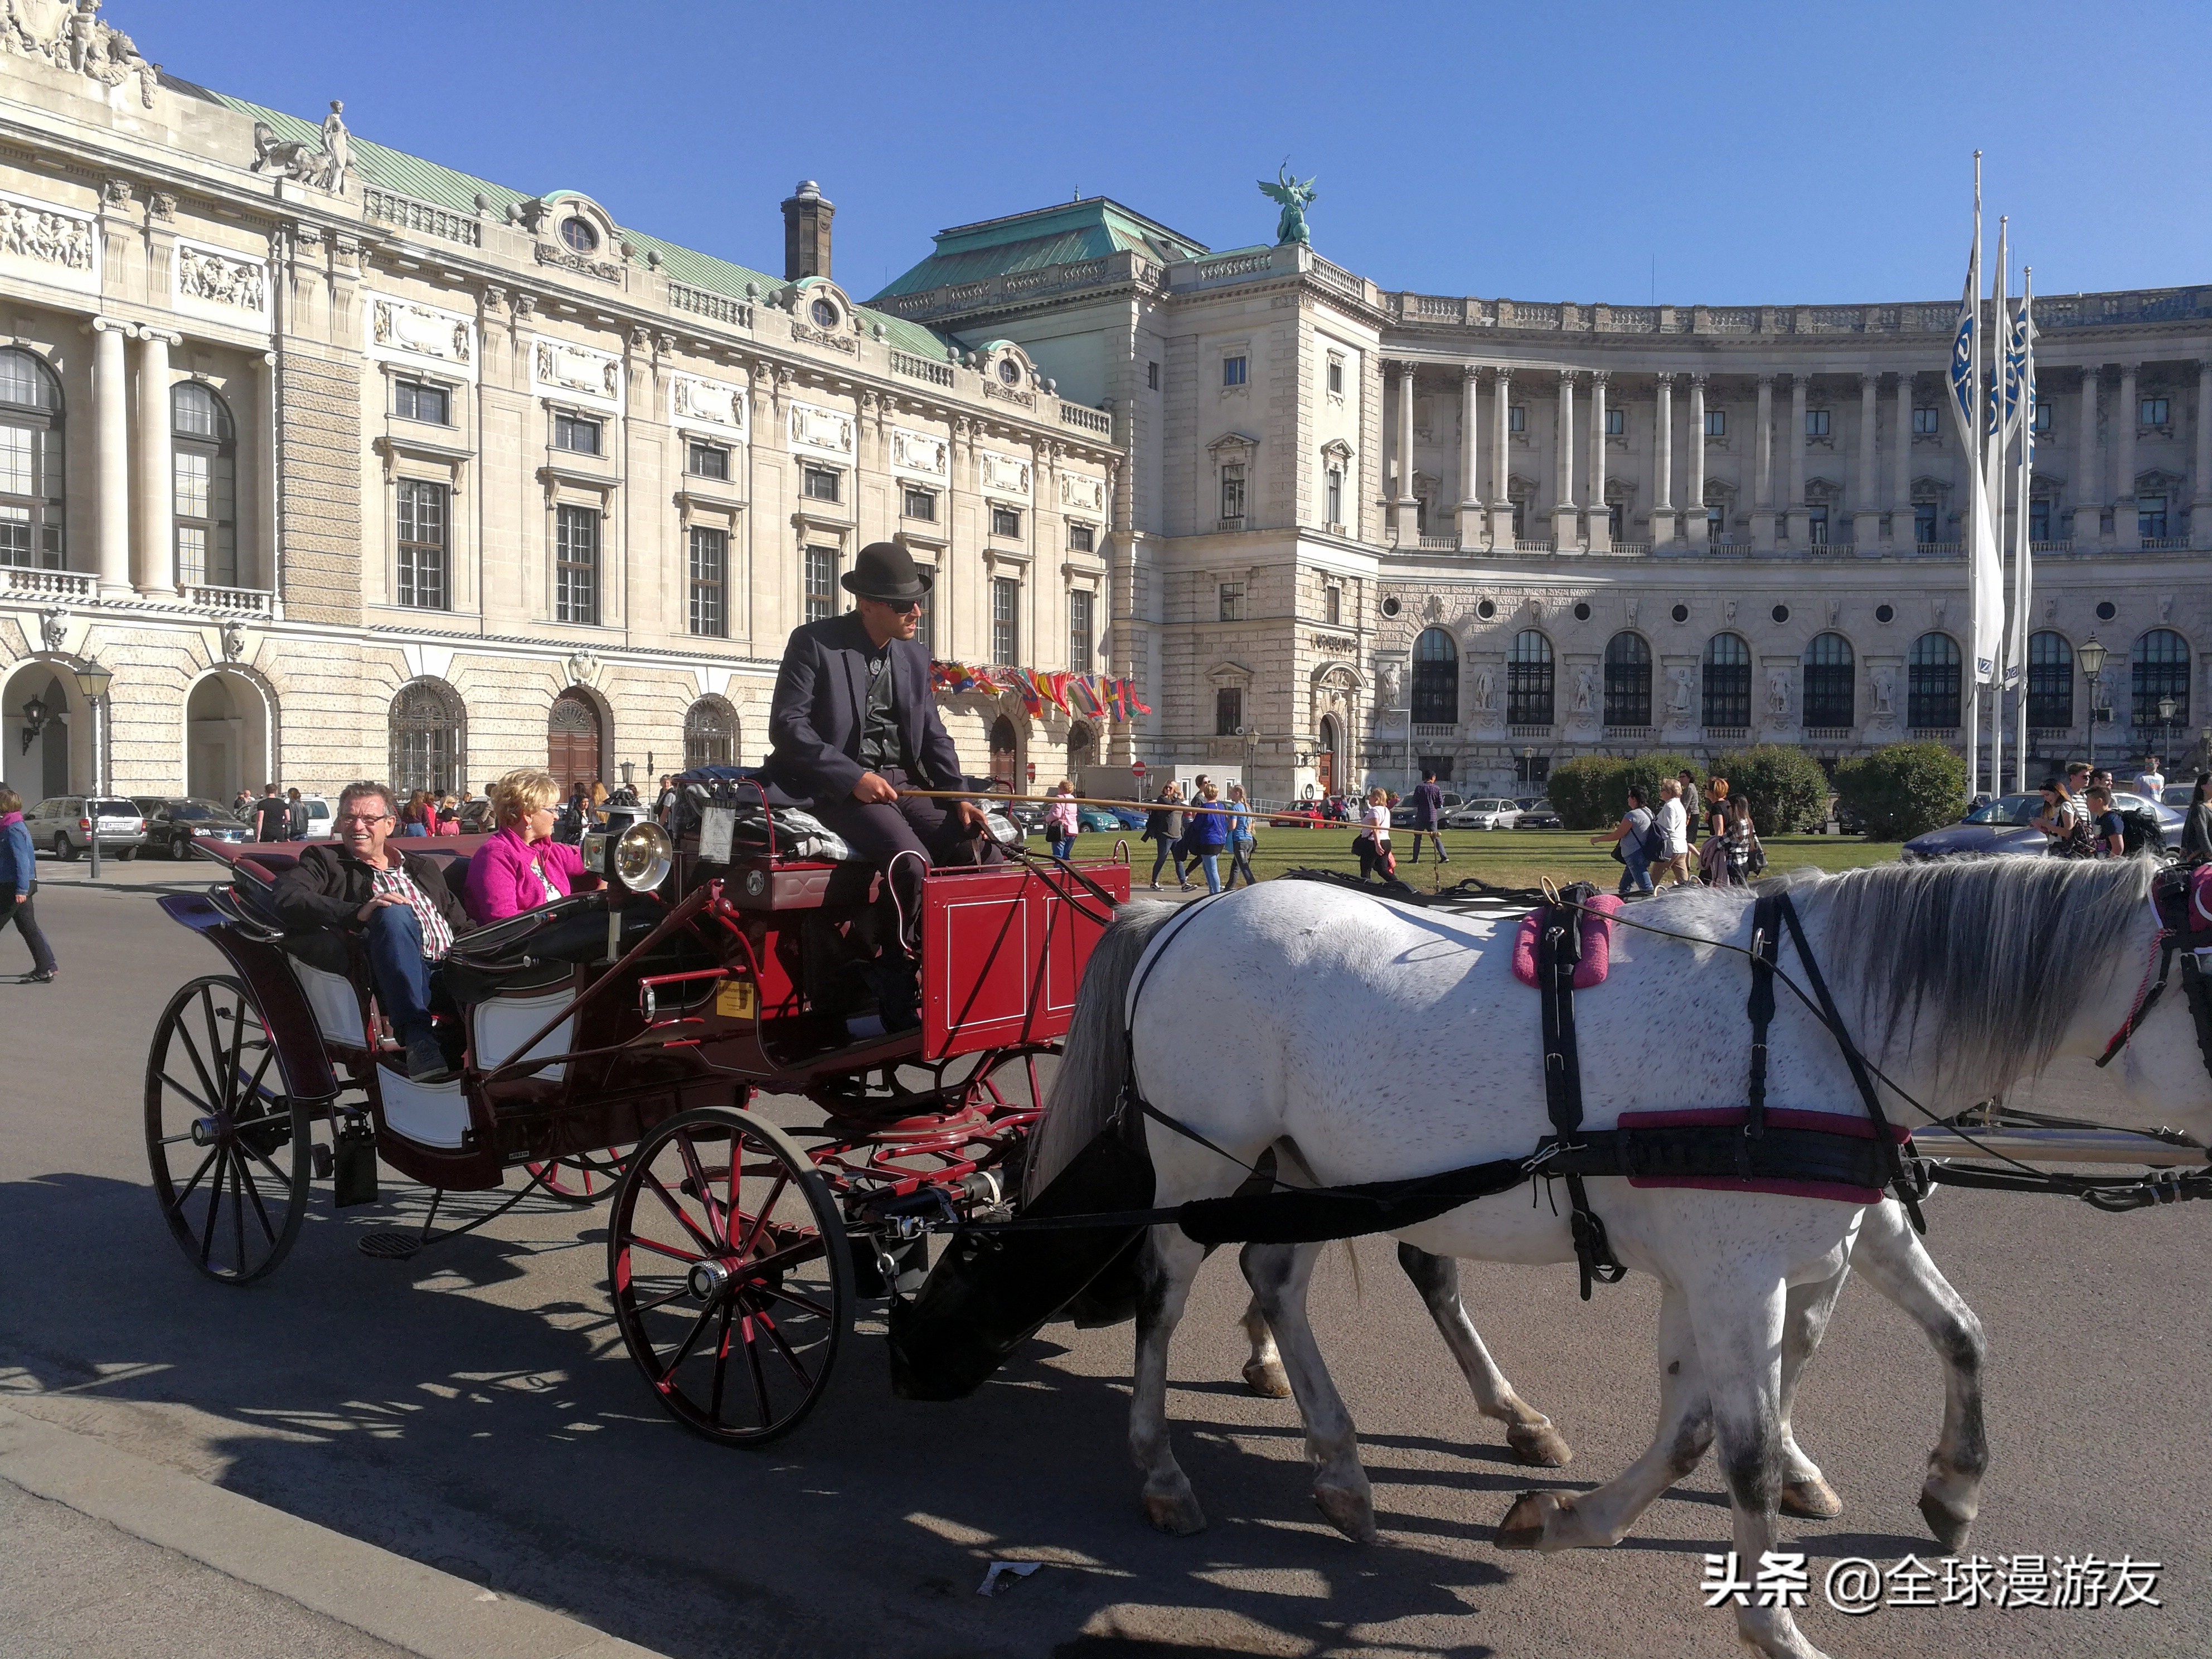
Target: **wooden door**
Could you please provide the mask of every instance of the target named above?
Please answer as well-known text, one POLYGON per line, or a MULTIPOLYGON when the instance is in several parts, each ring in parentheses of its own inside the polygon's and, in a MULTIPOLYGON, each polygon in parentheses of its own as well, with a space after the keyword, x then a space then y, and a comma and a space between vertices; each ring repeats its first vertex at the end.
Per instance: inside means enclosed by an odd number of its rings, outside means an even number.
POLYGON ((1319 793, 1324 799, 1335 793, 1334 759, 1335 731, 1333 720, 1324 718, 1320 726, 1320 744, 1316 759, 1316 786, 1319 793))
POLYGON ((599 778, 601 755, 599 722, 596 710, 580 696, 565 692, 552 706, 548 726, 549 757, 548 769, 561 787, 564 799, 579 781, 587 785, 599 778))

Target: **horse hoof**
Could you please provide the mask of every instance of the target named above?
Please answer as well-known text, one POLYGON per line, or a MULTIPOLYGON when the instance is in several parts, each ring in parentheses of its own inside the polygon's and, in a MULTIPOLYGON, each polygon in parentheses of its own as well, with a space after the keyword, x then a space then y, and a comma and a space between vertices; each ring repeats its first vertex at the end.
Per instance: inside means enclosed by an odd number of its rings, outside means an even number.
POLYGON ((1147 1521, 1155 1529, 1176 1536, 1190 1536, 1205 1530, 1207 1522, 1194 1497, 1188 1492, 1163 1494, 1146 1493, 1144 1500, 1147 1521))
POLYGON ((1924 1489, 1919 1499, 1920 1510, 1933 1536, 1942 1545, 1948 1554, 1956 1555, 1966 1541, 1974 1517, 1946 1503, 1931 1490, 1924 1489))
POLYGON ((1562 1468, 1571 1462, 1573 1453, 1549 1422, 1535 1425, 1516 1424, 1508 1427, 1506 1438, 1510 1449, 1522 1465, 1543 1468, 1562 1468))
POLYGON ((1557 1509, 1557 1499, 1552 1493, 1532 1490, 1521 1493, 1498 1528, 1495 1542, 1498 1548, 1510 1550, 1534 1550, 1540 1547, 1545 1537, 1547 1516, 1557 1509))
POLYGON ((1788 1481, 1782 1489, 1778 1506, 1782 1514, 1798 1518, 1821 1520, 1832 1519, 1843 1511, 1843 1500, 1825 1479, 1815 1475, 1808 1480, 1788 1481))
POLYGON ((1279 1399, 1291 1397, 1291 1392, 1286 1372, 1278 1359, 1247 1361, 1242 1371, 1244 1380, 1251 1393, 1262 1397, 1279 1399))
POLYGON ((1336 1486, 1316 1486, 1312 1497, 1316 1506, 1334 1527, 1353 1542, 1364 1544, 1376 1542, 1377 1529, 1370 1494, 1336 1486))

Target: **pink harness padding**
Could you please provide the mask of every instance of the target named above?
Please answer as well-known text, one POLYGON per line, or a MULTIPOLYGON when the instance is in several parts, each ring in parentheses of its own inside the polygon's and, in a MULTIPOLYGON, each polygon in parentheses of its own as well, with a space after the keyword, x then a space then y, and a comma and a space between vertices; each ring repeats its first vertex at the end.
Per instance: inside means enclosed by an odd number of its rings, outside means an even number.
POLYGON ((2198 866, 2191 877, 2188 908, 2189 931, 2193 933, 2212 932, 2212 861, 2198 866))
MULTIPOLYGON (((1588 989, 1602 982, 1608 974, 1612 918, 1623 903, 1617 896, 1600 896, 1587 901, 1581 918, 1582 955, 1572 980, 1575 990, 1588 989)), ((1520 981, 1533 988, 1537 985, 1536 961, 1539 912, 1532 911, 1522 919, 1516 936, 1512 959, 1512 972, 1520 981)))
MULTIPOLYGON (((1671 1177, 1630 1176, 1630 1185, 1638 1188, 1680 1188, 1707 1190, 1759 1192, 1832 1200, 1858 1205, 1875 1204, 1884 1198, 1881 1189, 1840 1182, 1708 1176, 1671 1177)), ((1735 1127, 1744 1122, 1745 1108, 1729 1107, 1671 1111, 1632 1111, 1621 1114, 1618 1127, 1623 1130, 1682 1127, 1735 1127)), ((1875 1127, 1869 1119, 1848 1115, 1771 1108, 1764 1114, 1766 1124, 1777 1127, 1821 1131, 1869 1140, 1876 1139, 1875 1127)), ((1904 1125, 1888 1125, 1891 1137, 1900 1145, 1909 1138, 1904 1125)))

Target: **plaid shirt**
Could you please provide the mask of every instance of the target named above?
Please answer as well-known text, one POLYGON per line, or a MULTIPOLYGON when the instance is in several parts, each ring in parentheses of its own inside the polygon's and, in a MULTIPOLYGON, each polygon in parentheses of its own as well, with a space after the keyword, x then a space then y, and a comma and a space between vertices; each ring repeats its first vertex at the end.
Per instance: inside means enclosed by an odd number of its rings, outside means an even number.
POLYGON ((454 942, 451 926, 435 906, 398 866, 390 868, 372 870, 373 891, 378 896, 392 895, 404 898, 416 915, 420 926, 424 960, 433 962, 441 960, 454 942))

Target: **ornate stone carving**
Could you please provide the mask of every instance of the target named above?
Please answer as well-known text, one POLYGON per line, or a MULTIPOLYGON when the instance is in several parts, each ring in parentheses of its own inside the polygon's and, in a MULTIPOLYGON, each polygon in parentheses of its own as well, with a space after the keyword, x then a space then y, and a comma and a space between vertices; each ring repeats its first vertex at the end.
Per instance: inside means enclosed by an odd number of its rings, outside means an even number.
POLYGON ((854 453, 855 429, 854 416, 842 410, 794 401, 790 404, 789 424, 790 442, 793 447, 806 449, 842 458, 850 458, 854 453))
POLYGON ((322 144, 319 149, 304 141, 281 141, 269 124, 256 121, 253 132, 256 157, 250 170, 289 178, 335 194, 342 194, 351 173, 350 137, 342 118, 342 102, 332 100, 330 112, 322 125, 322 144))
POLYGON ((0 200, 0 252, 71 270, 89 272, 94 267, 95 243, 90 220, 15 200, 0 200))
POLYGON ((857 338, 850 333, 838 330, 817 328, 804 321, 794 319, 792 323, 792 337, 796 342, 814 344, 857 356, 857 338))
POLYGON ((577 272, 606 283, 620 284, 623 282, 623 268, 617 262, 595 259, 564 248, 541 242, 535 246, 535 257, 538 264, 577 272))
POLYGON ((1386 710, 1396 703, 1399 681, 1399 665, 1394 658, 1377 659, 1376 665, 1376 684, 1378 710, 1386 710))
POLYGON ((64 607, 56 606, 41 610, 39 615, 39 629, 43 648, 46 653, 59 653, 64 649, 68 612, 64 607))
POLYGON ((1103 517, 1105 511, 1105 488, 1103 478, 1064 471, 1060 475, 1060 496, 1062 509, 1103 517))
POLYGON ((572 684, 593 684, 600 670, 600 663, 594 654, 587 651, 579 651, 566 659, 565 665, 572 684))
POLYGON ((514 317, 518 321, 529 321, 536 317, 538 303, 536 296, 524 292, 518 292, 514 297, 512 310, 514 317))
POLYGON ((895 469, 941 480, 949 476, 949 441, 944 436, 895 426, 891 429, 891 464, 895 469))
POLYGON ((106 205, 114 208, 126 208, 134 201, 134 187, 129 179, 119 177, 110 177, 104 181, 102 188, 102 200, 106 205))
POLYGON ((135 79, 143 106, 151 109, 160 68, 143 58, 131 37, 97 18, 100 0, 0 0, 0 46, 21 55, 40 58, 58 69, 84 76, 106 88, 114 88, 135 79))
POLYGON ((1874 700, 1873 723, 1883 726, 1893 725, 1896 720, 1895 703, 1897 684, 1897 669, 1892 665, 1881 665, 1874 667, 1871 672, 1874 700))
POLYGON ((459 313, 380 295, 370 296, 368 310, 368 344, 373 353, 386 353, 439 361, 465 368, 472 365, 474 355, 474 326, 471 319, 459 313))
POLYGON ((1488 665, 1475 668, 1472 678, 1474 710, 1478 714, 1486 714, 1495 711, 1495 672, 1488 665))
POLYGON ((166 222, 174 221, 176 209, 176 199, 172 194, 156 190, 149 198, 149 211, 153 219, 166 222))
POLYGON ((267 305, 265 264, 180 242, 175 251, 174 280, 179 298, 265 313, 267 305))
POLYGON ((1585 665, 1577 670, 1571 708, 1573 714, 1578 721, 1590 719, 1595 712, 1598 690, 1598 672, 1595 665, 1585 665))
POLYGON ((981 488, 987 492, 1018 496, 1026 499, 1031 491, 1031 469, 1029 462, 1022 458, 986 450, 981 453, 981 488))
POLYGON ((620 399, 622 384, 620 360, 606 353, 542 337, 533 340, 532 375, 536 390, 555 395, 569 394, 611 404, 620 399))
POLYGON ((687 374, 671 375, 670 410, 672 424, 706 425, 725 434, 742 439, 746 425, 747 407, 745 389, 737 385, 687 374))
POLYGON ((1778 665, 1769 670, 1767 679, 1767 723, 1771 727, 1785 728, 1791 725, 1795 702, 1791 672, 1786 665, 1778 665))
POLYGON ((221 647, 225 659, 234 662, 240 660, 245 650, 245 627, 242 619, 234 617, 226 620, 222 623, 220 632, 221 647))
POLYGON ((1278 181, 1257 181, 1261 193, 1281 204, 1276 235, 1276 245, 1310 245, 1310 231, 1305 220, 1305 210, 1317 198, 1314 178, 1300 182, 1286 174, 1287 160, 1279 168, 1278 181))

